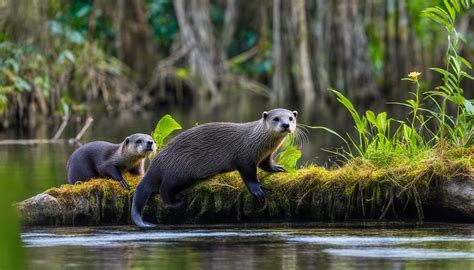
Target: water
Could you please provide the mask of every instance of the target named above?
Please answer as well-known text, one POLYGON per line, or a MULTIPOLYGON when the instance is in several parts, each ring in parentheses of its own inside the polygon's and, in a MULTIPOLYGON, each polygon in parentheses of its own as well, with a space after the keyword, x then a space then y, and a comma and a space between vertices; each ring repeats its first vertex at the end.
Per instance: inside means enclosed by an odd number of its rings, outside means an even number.
POLYGON ((321 269, 474 269, 474 224, 444 224, 440 223, 416 225, 412 223, 356 223, 344 224, 312 223, 307 224, 249 224, 206 226, 164 226, 152 231, 141 231, 133 227, 44 228, 26 230, 22 235, 22 239, 30 269, 62 269, 66 267, 73 269, 127 269, 131 268, 178 269, 298 269, 306 268, 321 269))

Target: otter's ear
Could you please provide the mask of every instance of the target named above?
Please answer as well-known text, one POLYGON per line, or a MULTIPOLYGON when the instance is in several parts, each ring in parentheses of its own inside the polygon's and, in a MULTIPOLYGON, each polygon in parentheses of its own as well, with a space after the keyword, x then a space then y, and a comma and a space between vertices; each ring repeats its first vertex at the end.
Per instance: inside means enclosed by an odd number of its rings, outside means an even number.
POLYGON ((129 142, 130 140, 128 136, 125 140, 125 141, 126 146, 129 142))
POLYGON ((293 111, 294 116, 297 117, 298 113, 297 111, 293 111))
POLYGON ((263 119, 266 119, 268 115, 268 112, 266 111, 265 110, 262 114, 263 119))

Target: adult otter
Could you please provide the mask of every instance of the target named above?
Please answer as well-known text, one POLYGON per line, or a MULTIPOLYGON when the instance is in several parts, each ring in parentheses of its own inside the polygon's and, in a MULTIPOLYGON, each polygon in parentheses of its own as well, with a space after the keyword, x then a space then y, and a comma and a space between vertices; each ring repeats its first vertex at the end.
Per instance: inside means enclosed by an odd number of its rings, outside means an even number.
POLYGON ((136 188, 133 200, 131 214, 133 222, 140 227, 153 227, 157 225, 142 221, 142 211, 147 201, 152 194, 160 193, 162 199, 166 206, 176 210, 185 205, 185 199, 181 192, 198 182, 223 172, 238 171, 250 193, 262 203, 266 198, 266 192, 257 179, 257 166, 266 171, 273 172, 282 172, 287 171, 281 166, 273 162, 272 155, 282 143, 285 137, 296 130, 296 120, 297 112, 284 109, 275 109, 268 112, 263 112, 261 119, 253 122, 243 123, 208 123, 190 129, 178 135, 160 151, 152 161, 145 175, 136 188))
POLYGON ((128 185, 121 175, 126 172, 136 175, 144 175, 144 159, 148 153, 156 150, 156 146, 151 136, 144 134, 137 133, 129 136, 121 144, 114 144, 103 141, 96 141, 88 143, 75 150, 71 156, 67 165, 68 177, 68 181, 71 185, 78 181, 85 181, 93 178, 106 177, 114 179, 118 181, 123 188, 130 189, 128 185))

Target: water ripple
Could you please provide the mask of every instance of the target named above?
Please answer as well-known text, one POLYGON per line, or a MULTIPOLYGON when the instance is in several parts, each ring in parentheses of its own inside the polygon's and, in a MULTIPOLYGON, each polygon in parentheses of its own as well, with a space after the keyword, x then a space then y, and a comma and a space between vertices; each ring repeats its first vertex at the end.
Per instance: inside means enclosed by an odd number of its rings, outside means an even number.
POLYGON ((322 250, 326 253, 335 256, 361 257, 370 258, 405 259, 427 260, 438 259, 474 259, 474 252, 451 251, 432 249, 406 248, 384 248, 376 247, 378 248, 348 249, 335 249, 333 248, 322 250))
POLYGON ((276 234, 277 233, 265 232, 254 232, 250 231, 246 232, 226 232, 196 231, 190 232, 184 231, 175 231, 171 232, 117 232, 94 234, 69 234, 65 235, 46 233, 26 233, 22 234, 22 240, 25 247, 39 247, 62 246, 93 246, 97 247, 102 246, 116 246, 123 245, 124 241, 130 244, 136 243, 142 245, 155 245, 160 244, 159 241, 168 241, 192 238, 205 238, 228 237, 243 237, 247 238, 258 237, 268 237, 276 234))
POLYGON ((474 237, 392 237, 394 236, 386 237, 358 236, 301 236, 297 237, 292 237, 287 240, 294 242, 299 242, 323 245, 348 246, 385 246, 394 245, 415 243, 430 242, 466 242, 474 241, 474 237))

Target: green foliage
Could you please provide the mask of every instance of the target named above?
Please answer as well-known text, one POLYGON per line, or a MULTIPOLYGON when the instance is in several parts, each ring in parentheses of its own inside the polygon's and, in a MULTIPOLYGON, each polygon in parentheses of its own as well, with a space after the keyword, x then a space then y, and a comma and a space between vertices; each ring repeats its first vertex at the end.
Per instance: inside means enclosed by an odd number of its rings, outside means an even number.
POLYGON ((151 136, 152 136, 157 146, 158 150, 162 148, 164 145, 166 138, 172 133, 176 130, 182 129, 181 125, 174 119, 173 119, 171 115, 167 114, 161 118, 157 124, 151 136))
POLYGON ((24 48, 15 46, 9 42, 0 42, 0 113, 6 110, 8 105, 8 95, 13 95, 31 91, 32 87, 31 86, 24 77, 22 73, 24 69, 22 58, 28 53, 24 48))
POLYGON ((444 69, 440 68, 430 68, 434 71, 443 76, 443 85, 437 87, 433 90, 427 92, 426 99, 432 101, 436 106, 436 110, 427 112, 437 121, 439 128, 435 135, 438 140, 446 139, 459 146, 469 146, 473 144, 473 118, 472 107, 473 101, 469 100, 464 97, 464 91, 461 84, 464 79, 472 80, 474 78, 465 71, 473 68, 469 61, 458 54, 458 46, 462 39, 455 29, 456 16, 464 9, 469 8, 474 1, 444 0, 445 8, 437 6, 430 8, 424 9, 424 15, 437 22, 443 26, 448 32, 448 47, 446 53, 446 61, 447 65, 444 69), (448 114, 449 105, 456 107, 456 114, 452 116, 448 114))
POLYGON ((278 164, 283 166, 287 171, 292 172, 296 171, 297 169, 297 162, 301 157, 301 150, 299 150, 297 146, 293 137, 289 137, 285 142, 282 148, 283 149, 278 155, 277 162, 278 164))
POLYGON ((169 51, 174 38, 176 34, 179 30, 178 22, 174 12, 174 9, 172 0, 147 0, 148 15, 151 26, 153 33, 154 40, 157 45, 160 49, 159 51, 169 51))
POLYGON ((410 116, 406 121, 388 117, 386 111, 376 114, 370 110, 366 111, 364 115, 360 115, 350 100, 344 96, 341 92, 331 89, 340 103, 345 107, 352 117, 356 133, 355 137, 346 133, 346 139, 333 130, 325 127, 307 127, 321 129, 336 135, 345 142, 346 146, 342 151, 334 152, 349 160, 353 159, 359 156, 376 164, 391 166, 392 160, 402 156, 414 159, 426 152, 426 150, 442 142, 446 142, 457 147, 472 147, 474 130, 473 125, 473 102, 465 98, 461 83, 463 79, 474 79, 465 69, 472 69, 470 62, 458 54, 457 47, 461 40, 455 28, 455 18, 462 8, 468 8, 470 4, 468 1, 444 0, 445 8, 437 6, 425 9, 422 14, 443 25, 448 32, 448 47, 446 55, 447 68, 434 68, 430 69, 442 74, 444 84, 437 87, 433 90, 422 93, 419 81, 421 73, 415 72, 410 73, 407 78, 402 78, 416 85, 415 91, 409 93, 414 97, 402 103, 392 103, 408 108, 410 116), (435 109, 428 109, 422 102, 426 100, 430 101, 435 105, 435 109), (448 105, 456 108, 456 114, 452 116, 448 114, 448 105), (434 129, 427 126, 430 121, 435 123, 436 127, 434 129))

